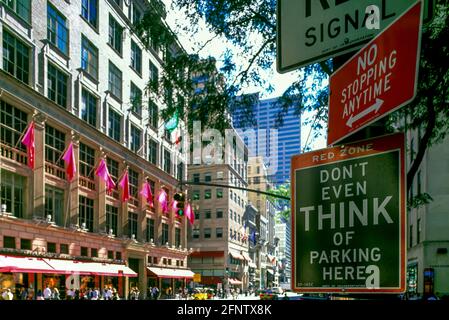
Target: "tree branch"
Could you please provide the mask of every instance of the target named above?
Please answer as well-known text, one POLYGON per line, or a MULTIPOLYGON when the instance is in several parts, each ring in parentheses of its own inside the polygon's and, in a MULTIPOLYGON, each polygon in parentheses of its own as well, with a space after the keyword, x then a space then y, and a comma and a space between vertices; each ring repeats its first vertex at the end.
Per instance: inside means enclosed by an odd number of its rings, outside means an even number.
POLYGON ((259 12, 255 11, 254 9, 250 8, 250 12, 254 14, 254 16, 260 18, 260 20, 264 21, 271 29, 276 30, 276 26, 265 16, 264 16, 259 12))
POLYGON ((433 103, 432 99, 429 99, 427 104, 428 116, 428 122, 425 133, 421 140, 420 140, 417 154, 407 174, 407 191, 408 193, 413 184, 413 180, 415 175, 416 174, 423 159, 431 138, 436 125, 436 114, 433 103))
POLYGON ((218 33, 216 34, 211 38, 206 41, 196 52, 196 54, 198 54, 212 41, 220 35, 218 33))
POLYGON ((259 49, 255 55, 250 59, 250 62, 245 70, 241 71, 235 78, 235 79, 232 84, 233 87, 239 77, 243 77, 243 75, 248 73, 249 70, 254 63, 256 59, 261 53, 266 46, 270 43, 276 40, 276 38, 269 38, 271 39, 267 39, 264 43, 259 49))

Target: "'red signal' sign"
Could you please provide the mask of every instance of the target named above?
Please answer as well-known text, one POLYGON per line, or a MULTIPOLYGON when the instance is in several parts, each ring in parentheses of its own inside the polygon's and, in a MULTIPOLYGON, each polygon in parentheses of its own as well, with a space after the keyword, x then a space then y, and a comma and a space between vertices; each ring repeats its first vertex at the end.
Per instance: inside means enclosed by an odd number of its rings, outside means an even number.
POLYGON ((416 94, 416 82, 418 73, 421 26, 422 17, 421 12, 422 4, 419 0, 386 29, 356 54, 330 77, 330 88, 328 138, 327 145, 333 145, 353 133, 363 128, 382 117, 392 112, 413 100, 416 94))

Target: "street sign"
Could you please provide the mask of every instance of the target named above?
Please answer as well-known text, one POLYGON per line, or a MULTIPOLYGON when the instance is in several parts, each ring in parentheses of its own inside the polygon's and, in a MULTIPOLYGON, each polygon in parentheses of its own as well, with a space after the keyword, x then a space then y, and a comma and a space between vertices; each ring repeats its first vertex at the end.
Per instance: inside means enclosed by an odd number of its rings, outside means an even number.
MULTIPOLYGON (((379 33, 417 1, 415 0, 277 0, 277 66, 278 72, 283 73, 314 63, 357 50, 379 33), (370 11, 373 5, 379 8, 378 12, 370 11)), ((432 20, 435 0, 424 0, 424 22, 432 20)))
POLYGON ((292 211, 292 290, 307 293, 317 292, 380 293, 399 293, 405 290, 406 270, 406 243, 405 239, 406 213, 405 159, 404 134, 400 133, 311 152, 292 157, 291 165, 292 211))
POLYGON ((407 11, 335 72, 330 78, 330 89, 328 127, 328 145, 332 145, 373 122, 403 106, 414 99, 416 92, 419 63, 421 26, 421 3, 419 0, 407 11))

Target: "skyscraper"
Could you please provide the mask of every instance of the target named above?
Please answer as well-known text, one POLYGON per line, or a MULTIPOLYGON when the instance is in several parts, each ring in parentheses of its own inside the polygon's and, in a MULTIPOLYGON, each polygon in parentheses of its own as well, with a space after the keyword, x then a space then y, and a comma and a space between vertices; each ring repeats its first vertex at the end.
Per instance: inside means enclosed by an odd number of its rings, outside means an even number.
POLYGON ((248 145, 250 156, 263 156, 268 169, 269 174, 275 184, 281 184, 290 179, 290 160, 293 155, 300 153, 301 149, 301 116, 295 114, 295 107, 290 107, 287 113, 284 114, 282 125, 277 126, 276 120, 279 112, 282 112, 282 105, 278 102, 278 98, 259 100, 259 93, 251 94, 254 124, 249 124, 245 121, 247 109, 239 108, 233 112, 233 121, 234 127, 244 132, 239 134, 243 137, 248 145), (255 129, 254 136, 249 133, 250 129, 255 129), (255 136, 255 141, 252 143, 248 140, 255 136))

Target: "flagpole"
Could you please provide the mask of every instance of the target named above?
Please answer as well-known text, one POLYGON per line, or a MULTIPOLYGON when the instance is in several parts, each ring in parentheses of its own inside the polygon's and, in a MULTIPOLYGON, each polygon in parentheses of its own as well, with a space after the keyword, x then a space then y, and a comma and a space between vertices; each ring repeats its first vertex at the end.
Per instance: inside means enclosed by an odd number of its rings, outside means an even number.
POLYGON ((14 147, 16 150, 23 137, 28 130, 31 124, 35 120, 31 120, 27 125, 25 129, 24 129, 14 147))
POLYGON ((56 159, 55 163, 58 163, 66 152, 68 148, 70 145, 70 143, 73 143, 73 141, 70 141, 69 145, 67 145, 61 153, 61 154, 57 160, 56 159))

